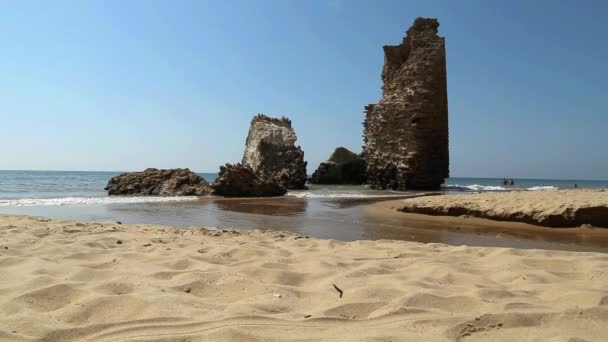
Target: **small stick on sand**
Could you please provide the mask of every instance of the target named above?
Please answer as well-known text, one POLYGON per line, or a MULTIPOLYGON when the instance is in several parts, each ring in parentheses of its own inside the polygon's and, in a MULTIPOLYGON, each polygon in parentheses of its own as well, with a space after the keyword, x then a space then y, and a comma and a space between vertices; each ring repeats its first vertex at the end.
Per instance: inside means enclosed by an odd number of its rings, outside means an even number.
POLYGON ((341 299, 343 296, 343 290, 338 287, 338 286, 333 283, 332 282, 333 287, 338 291, 340 295, 339 296, 341 299))

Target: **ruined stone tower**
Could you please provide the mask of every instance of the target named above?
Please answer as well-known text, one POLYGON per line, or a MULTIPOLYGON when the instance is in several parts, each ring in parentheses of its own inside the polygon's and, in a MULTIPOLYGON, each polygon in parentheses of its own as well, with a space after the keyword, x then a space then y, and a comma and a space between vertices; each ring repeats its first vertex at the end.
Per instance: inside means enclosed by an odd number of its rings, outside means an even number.
POLYGON ((437 35, 439 24, 437 19, 417 18, 400 45, 383 47, 385 58, 382 74, 383 86, 383 95, 379 103, 366 106, 364 125, 364 157, 367 162, 367 176, 370 187, 380 189, 437 189, 449 175, 448 124, 448 112, 445 45, 444 38, 437 35))
POLYGON ((298 146, 294 146, 297 138, 290 119, 284 117, 280 118, 272 118, 262 114, 258 114, 252 119, 246 142, 246 146, 242 162, 242 164, 249 167, 254 171, 271 178, 283 186, 288 189, 306 189, 307 174, 306 171, 307 163, 304 159, 304 151, 298 146))

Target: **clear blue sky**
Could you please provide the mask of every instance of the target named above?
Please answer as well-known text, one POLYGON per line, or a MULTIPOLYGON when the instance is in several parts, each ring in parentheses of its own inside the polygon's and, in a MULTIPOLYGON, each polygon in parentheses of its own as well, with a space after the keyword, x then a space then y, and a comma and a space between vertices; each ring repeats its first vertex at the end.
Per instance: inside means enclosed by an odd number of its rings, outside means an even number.
POLYGON ((416 16, 435 17, 440 21, 440 34, 446 37, 448 72, 452 176, 523 177, 591 179, 608 179, 607 116, 608 92, 608 4, 600 1, 358 1, 344 0, 308 1, 14 1, 4 2, 0 14, 0 169, 91 170, 139 170, 148 167, 188 167, 199 172, 215 171, 221 163, 240 161, 251 116, 260 112, 275 116, 286 115, 292 119, 311 172, 337 145, 360 151, 364 105, 379 101, 381 94, 382 45, 399 43, 416 16))

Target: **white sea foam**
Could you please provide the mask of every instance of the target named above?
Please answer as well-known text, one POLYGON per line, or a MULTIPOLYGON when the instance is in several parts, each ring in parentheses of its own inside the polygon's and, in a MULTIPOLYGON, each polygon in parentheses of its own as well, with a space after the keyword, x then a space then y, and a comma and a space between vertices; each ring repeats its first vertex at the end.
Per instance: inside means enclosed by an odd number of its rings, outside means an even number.
POLYGON ((511 189, 499 186, 490 186, 484 185, 474 184, 472 185, 447 185, 443 186, 444 191, 445 190, 470 191, 505 191, 514 190, 512 189, 511 189))
POLYGON ((474 191, 478 192, 487 191, 508 191, 521 190, 535 191, 556 190, 560 188, 553 186, 535 186, 527 188, 517 187, 518 186, 512 187, 493 186, 474 184, 472 185, 447 185, 443 186, 443 190, 462 191, 474 191))
POLYGON ((300 192, 290 192, 286 195, 298 198, 380 198, 401 197, 409 195, 407 194, 371 194, 361 193, 339 192, 335 193, 319 192, 315 192, 304 191, 300 192))
POLYGON ((16 206, 20 207, 27 206, 51 206, 74 205, 117 204, 146 203, 173 202, 195 201, 198 197, 194 196, 169 197, 143 196, 117 196, 115 197, 76 197, 54 198, 33 198, 11 199, 0 199, 0 207, 5 207, 16 206))
POLYGON ((553 190, 557 190, 558 188, 559 187, 551 186, 536 186, 532 187, 526 189, 528 190, 531 191, 540 191, 553 190))

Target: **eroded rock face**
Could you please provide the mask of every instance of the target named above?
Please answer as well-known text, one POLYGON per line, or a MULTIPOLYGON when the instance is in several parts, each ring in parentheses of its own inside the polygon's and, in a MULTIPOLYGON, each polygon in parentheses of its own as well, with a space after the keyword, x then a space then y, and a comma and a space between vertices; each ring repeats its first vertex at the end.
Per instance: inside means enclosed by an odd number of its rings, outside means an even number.
POLYGON ((214 190, 214 194, 227 197, 261 197, 280 196, 284 195, 287 191, 283 186, 274 179, 263 175, 257 172, 253 171, 250 167, 239 164, 232 165, 228 164, 221 166, 218 178, 213 183, 211 186, 214 190))
POLYGON ((366 117, 364 123, 364 157, 367 162, 367 179, 371 188, 407 189, 437 189, 449 175, 448 126, 448 112, 445 47, 444 38, 437 35, 439 24, 437 19, 417 18, 407 32, 402 44, 394 46, 384 46, 385 60, 382 73, 383 87, 383 96, 379 103, 366 106, 366 117))
POLYGON ((343 147, 336 148, 327 161, 321 163, 317 169, 312 175, 309 181, 314 184, 351 184, 355 185, 365 183, 365 178, 366 164, 362 157, 355 153, 354 153, 343 147))
POLYGON ((274 179, 288 189, 306 189, 305 185, 307 177, 306 170, 307 162, 304 161, 304 153, 300 147, 295 145, 297 137, 291 125, 291 121, 284 117, 280 119, 272 118, 262 114, 258 114, 252 120, 247 139, 245 152, 243 157, 242 164, 249 167, 254 171, 259 173, 264 177, 269 177, 274 179))
POLYGON ((108 183, 105 189, 109 195, 141 195, 164 196, 205 196, 210 194, 212 190, 206 180, 188 169, 161 169, 149 168, 142 172, 136 172, 126 173, 113 177, 108 183))

